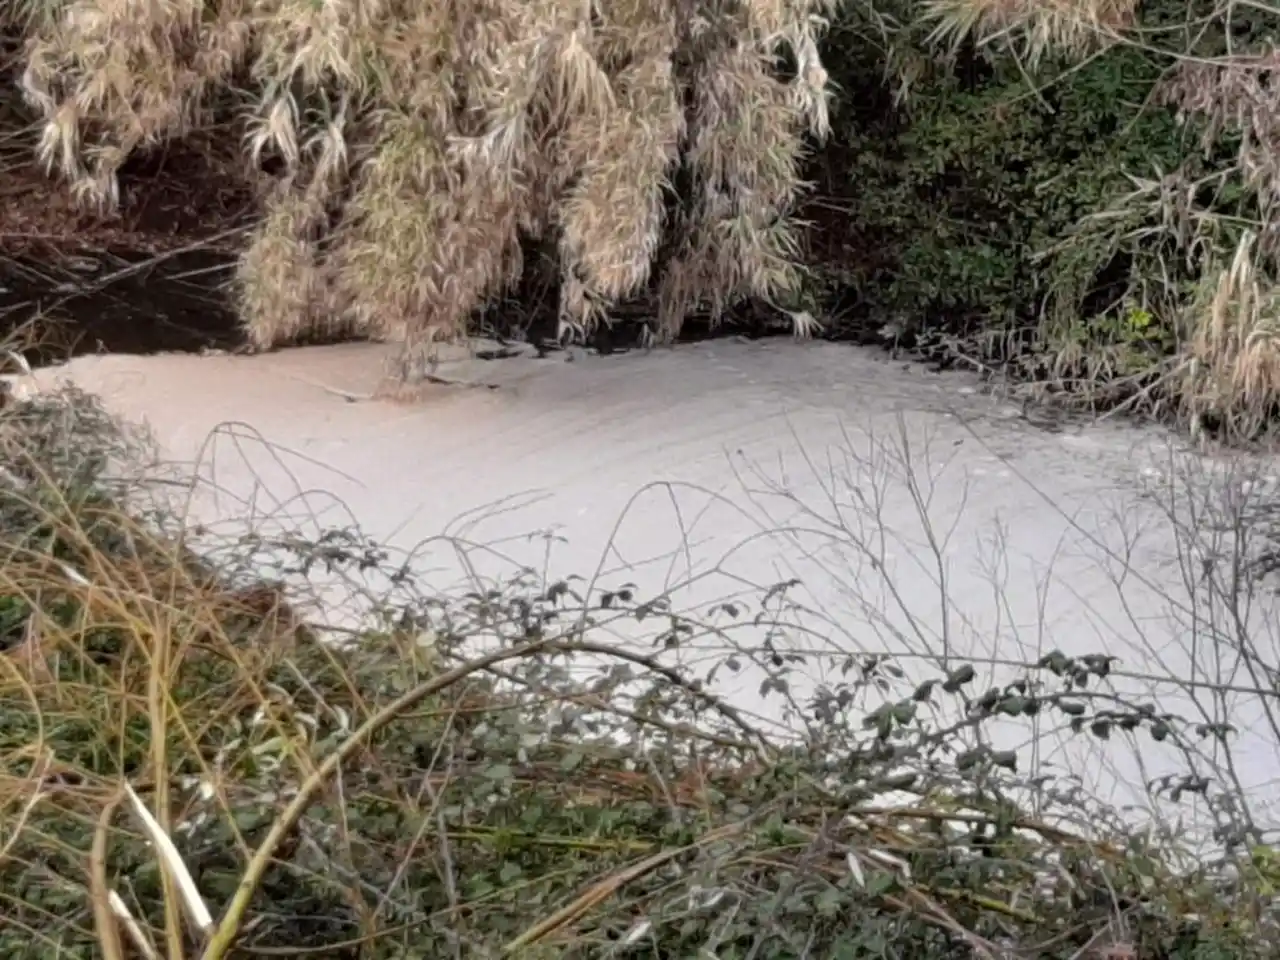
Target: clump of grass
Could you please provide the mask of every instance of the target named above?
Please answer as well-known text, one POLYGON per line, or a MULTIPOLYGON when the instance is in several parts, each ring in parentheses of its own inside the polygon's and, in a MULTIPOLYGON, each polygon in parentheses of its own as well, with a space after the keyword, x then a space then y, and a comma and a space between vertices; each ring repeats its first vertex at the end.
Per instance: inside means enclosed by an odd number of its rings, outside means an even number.
POLYGON ((731 646, 714 671, 766 670, 763 694, 791 698, 784 609, 787 585, 694 617, 625 586, 588 590, 528 573, 453 594, 420 589, 402 566, 333 538, 291 544, 299 570, 384 563, 400 588, 377 604, 370 624, 336 638, 292 609, 289 590, 243 577, 263 564, 255 538, 199 554, 166 515, 141 512, 145 489, 127 468, 146 449, 81 394, 44 395, 6 407, 0 426, 9 471, 0 485, 0 952, 7 957, 223 956, 302 949, 385 957, 695 955, 787 957, 884 955, 1077 957, 1124 949, 1135 955, 1272 957, 1279 942, 1267 892, 1274 866, 1238 853, 1191 868, 1093 801, 1037 783, 979 733, 995 724, 1059 717, 1086 737, 1120 730, 1178 743, 1184 725, 1152 704, 1129 704, 1106 687, 1110 658, 1051 655, 984 693, 972 666, 960 662, 924 683, 910 682, 889 657, 850 653, 836 680, 795 705, 807 719, 788 732, 771 730, 715 695, 715 681, 662 654, 705 637, 731 646), (651 624, 654 652, 619 643, 613 631, 626 623, 651 624))
POLYGON ((267 347, 335 324, 404 343, 408 365, 420 367, 434 340, 462 335, 475 311, 519 281, 524 237, 551 241, 559 252, 562 330, 580 333, 600 322, 610 304, 651 289, 660 297, 658 338, 673 338, 690 310, 710 308, 714 315, 746 295, 778 299, 800 283, 792 205, 803 186, 799 169, 806 135, 827 133, 826 76, 816 50, 834 1, 667 4, 658 0, 585 6, 568 0, 504 5, 483 1, 426 6, 401 0, 174 2, 138 7, 108 0, 50 6, 31 23, 23 90, 43 119, 40 157, 89 204, 112 210, 119 202, 117 173, 129 157, 239 112, 247 159, 256 176, 272 161, 262 223, 243 253, 240 291, 245 322, 254 342, 267 347))
POLYGON ((1280 291, 1267 278, 1259 276, 1254 253, 1254 235, 1244 234, 1231 264, 1210 277, 1203 296, 1192 304, 1191 334, 1185 346, 1185 361, 1180 370, 1183 380, 1179 390, 1187 415, 1194 426, 1211 417, 1214 422, 1229 424, 1231 435, 1250 439, 1264 434, 1280 408, 1280 291))
POLYGON ((922 11, 925 21, 934 24, 931 39, 948 43, 954 48, 971 37, 978 37, 981 41, 1006 43, 1015 47, 1033 69, 1046 54, 1060 51, 1082 58, 1118 41, 1122 32, 1133 26, 1138 5, 1134 0, 1054 0, 1028 3, 1021 0, 924 0, 922 11))

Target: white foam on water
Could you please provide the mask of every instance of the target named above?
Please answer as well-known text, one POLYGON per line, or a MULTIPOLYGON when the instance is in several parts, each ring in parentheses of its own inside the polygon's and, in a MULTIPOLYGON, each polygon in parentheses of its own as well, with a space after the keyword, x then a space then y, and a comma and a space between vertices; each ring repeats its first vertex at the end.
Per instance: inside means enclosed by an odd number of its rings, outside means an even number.
MULTIPOLYGON (((1280 768, 1280 747, 1238 658, 1177 611, 1190 603, 1170 522, 1143 490, 1170 473, 1170 436, 1113 423, 1048 433, 962 375, 926 373, 870 351, 822 343, 747 343, 727 340, 646 353, 452 362, 441 369, 484 386, 438 388, 414 404, 372 400, 386 348, 368 344, 296 349, 262 356, 91 356, 35 374, 42 385, 67 377, 128 419, 147 422, 166 457, 197 462, 203 484, 191 504, 195 519, 208 524, 281 524, 313 532, 355 522, 372 540, 416 553, 423 576, 456 585, 463 571, 443 533, 494 549, 468 555, 480 573, 499 577, 524 563, 557 577, 598 575, 600 587, 635 581, 641 598, 678 585, 677 607, 702 610, 728 595, 797 577, 796 596, 815 612, 806 645, 825 648, 830 670, 849 652, 895 652, 922 671, 942 654, 979 659, 979 685, 1010 680, 1015 664, 1057 649, 1074 656, 1103 652, 1119 658, 1125 692, 1154 694, 1170 712, 1195 714, 1210 698, 1178 689, 1197 679, 1242 687, 1211 709, 1228 710, 1241 735, 1233 750, 1237 775, 1272 820, 1280 817, 1271 786, 1280 768)), ((1080 736, 1023 748, 1025 762, 1065 764, 1105 801, 1141 803, 1142 783, 1186 764, 1142 735, 1140 752, 1118 734, 1107 746, 1080 736)), ((749 668, 720 688, 735 706, 780 723, 782 703, 760 695, 763 672, 749 668)), ((1270 596, 1259 595, 1248 628, 1267 663, 1279 663, 1270 596)), ((680 654, 690 659, 723 656, 708 643, 680 654)), ((822 663, 810 663, 809 684, 821 682, 822 663)), ((643 632, 622 632, 618 642, 644 642, 643 632)), ((1007 731, 1022 745, 1026 724, 1007 731)))

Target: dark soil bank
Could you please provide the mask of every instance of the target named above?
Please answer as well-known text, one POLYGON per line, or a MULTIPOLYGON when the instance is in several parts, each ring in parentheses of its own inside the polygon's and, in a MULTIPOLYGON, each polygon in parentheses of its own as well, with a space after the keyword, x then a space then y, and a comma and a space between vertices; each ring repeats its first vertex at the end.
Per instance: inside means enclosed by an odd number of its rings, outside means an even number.
POLYGON ((244 342, 226 292, 234 262, 224 254, 201 250, 156 256, 135 254, 90 254, 37 258, 29 252, 17 257, 0 256, 0 336, 16 336, 30 363, 41 365, 88 353, 122 353, 197 352, 207 349, 234 349, 244 342))
MULTIPOLYGON (((234 254, 253 218, 253 199, 206 167, 207 156, 187 150, 183 163, 202 174, 186 178, 134 163, 122 176, 123 209, 118 217, 100 219, 74 207, 69 197, 30 165, 13 170, 0 194, 0 247, 0 341, 21 348, 29 364, 42 366, 90 353, 145 354, 239 349, 246 345, 231 299, 234 254)), ((486 333, 557 349, 557 296, 554 283, 544 284, 531 270, 528 283, 482 312, 477 327, 486 333)), ((694 342, 729 335, 761 338, 789 334, 789 323, 778 311, 747 303, 713 326, 705 317, 689 317, 679 341, 694 342)), ((654 305, 643 300, 617 307, 613 325, 599 327, 586 345, 605 355, 638 347, 654 305)), ((848 322, 826 332, 830 339, 880 343, 879 338, 848 322)))
MULTIPOLYGON (((163 253, 85 251, 74 254, 52 248, 44 255, 28 250, 13 255, 0 254, 0 339, 15 339, 30 363, 39 367, 84 354, 103 353, 146 354, 240 349, 246 344, 229 296, 235 259, 224 252, 202 249, 163 253)), ((516 304, 514 310, 490 310, 485 326, 493 333, 555 347, 555 311, 516 304)), ((786 333, 784 324, 748 307, 715 328, 700 319, 691 319, 679 339, 684 343, 730 335, 765 337, 786 333)), ((592 336, 588 345, 603 354, 629 350, 638 345, 642 323, 624 314, 592 336)))

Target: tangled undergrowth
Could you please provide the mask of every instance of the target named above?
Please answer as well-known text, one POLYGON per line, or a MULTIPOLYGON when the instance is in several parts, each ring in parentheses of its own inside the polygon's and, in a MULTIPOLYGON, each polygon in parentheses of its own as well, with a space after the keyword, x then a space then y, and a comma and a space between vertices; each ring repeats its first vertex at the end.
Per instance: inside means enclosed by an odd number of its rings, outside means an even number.
POLYGON ((819 194, 812 203, 823 246, 814 268, 827 278, 835 328, 860 325, 981 369, 1001 372, 1032 394, 1100 410, 1120 407, 1243 440, 1272 436, 1279 408, 1276 378, 1277 156, 1274 37, 1280 21, 1271 7, 1253 6, 1247 14, 1212 3, 1130 2, 994 3, 987 0, 874 0, 850 5, 825 42, 836 85, 873 94, 836 98, 832 116, 833 138, 817 157, 819 194))
MULTIPOLYGON (((693 673, 664 654, 729 632, 716 622, 741 623, 748 633, 716 671, 765 670, 761 696, 795 697, 780 666, 804 657, 788 651, 779 603, 787 589, 695 617, 623 585, 582 595, 576 581, 549 583, 532 573, 453 594, 429 591, 386 552, 342 532, 274 554, 279 583, 254 575, 269 565, 258 537, 203 549, 143 483, 146 445, 78 393, 8 400, 0 423, 0 954, 15 958, 236 956, 491 957, 715 956, 724 958, 875 957, 1274 957, 1280 938, 1272 892, 1280 877, 1261 837, 1241 824, 1220 823, 1219 854, 1189 865, 1173 841, 1135 830, 1096 802, 1020 768, 1020 756, 972 737, 992 725, 1058 717, 1080 736, 1106 738, 1114 731, 1176 744, 1193 729, 1152 703, 1126 702, 1107 688, 1110 658, 1047 655, 1009 684, 984 691, 969 664, 916 684, 884 656, 850 653, 836 682, 795 703, 795 730, 781 735, 716 695, 714 677, 693 673), (290 606, 290 597, 322 574, 380 567, 392 585, 363 629, 322 627, 290 606), (611 625, 647 623, 652 647, 619 645, 611 625)), ((1175 793, 1209 789, 1191 776, 1166 784, 1175 793)))

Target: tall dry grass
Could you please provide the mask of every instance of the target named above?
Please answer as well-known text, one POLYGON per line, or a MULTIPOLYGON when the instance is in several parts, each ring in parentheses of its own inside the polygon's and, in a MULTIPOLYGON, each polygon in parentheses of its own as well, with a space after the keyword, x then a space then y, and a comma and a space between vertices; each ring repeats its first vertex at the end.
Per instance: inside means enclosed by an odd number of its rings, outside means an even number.
POLYGON ((1232 436, 1253 438, 1266 433, 1280 406, 1280 287, 1259 272, 1255 257, 1256 236, 1248 232, 1242 237, 1232 263, 1211 273, 1202 288, 1202 294, 1190 307, 1189 335, 1183 348, 1184 360, 1178 369, 1183 409, 1194 430, 1208 418, 1229 425, 1232 436))
MULTIPOLYGON (((1233 171, 1253 202, 1242 206, 1243 222, 1226 231, 1218 221, 1209 218, 1206 229, 1188 231, 1194 243, 1216 252, 1186 319, 1180 395, 1194 427, 1207 415, 1228 424, 1232 435, 1252 438, 1270 432, 1280 408, 1280 56, 1273 50, 1248 50, 1205 63, 1191 58, 1177 64, 1159 92, 1161 101, 1200 121, 1205 151, 1228 136, 1237 142, 1233 171), (1223 237, 1235 237, 1235 249, 1223 248, 1223 237)), ((1193 192, 1188 189, 1184 204, 1191 207, 1193 192)))
POLYGON ((742 296, 776 299, 796 288, 798 240, 790 209, 803 185, 798 171, 807 136, 826 134, 828 90, 816 45, 837 0, 630 0, 593 4, 556 0, 424 4, 399 0, 156 0, 45 2, 31 24, 22 90, 44 119, 39 157, 89 204, 109 209, 120 202, 117 174, 129 157, 236 114, 247 160, 263 182, 265 216, 241 258, 241 305, 252 340, 263 347, 338 328, 405 343, 404 372, 420 371, 431 342, 463 334, 473 311, 520 279, 526 238, 552 242, 559 262, 561 332, 581 332, 601 322, 610 304, 650 289, 660 298, 655 337, 674 338, 690 311, 707 309, 714 317, 742 296))
POLYGON ((1134 25, 1138 6, 1134 0, 1002 0, 923 0, 922 11, 924 19, 933 24, 932 38, 955 46, 972 37, 982 42, 1009 43, 1015 47, 1032 68, 1049 53, 1061 50, 1078 57, 1085 57, 1119 40, 1123 32, 1134 25))

